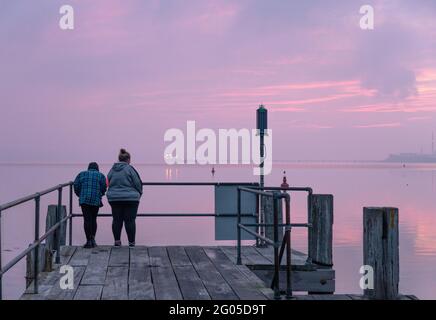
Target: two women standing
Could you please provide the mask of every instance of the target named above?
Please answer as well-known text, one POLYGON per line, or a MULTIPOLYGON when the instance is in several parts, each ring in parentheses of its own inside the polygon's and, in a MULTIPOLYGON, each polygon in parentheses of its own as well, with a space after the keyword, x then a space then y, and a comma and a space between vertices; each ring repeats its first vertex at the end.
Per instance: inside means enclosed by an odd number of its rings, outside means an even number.
MULTIPOLYGON (((109 173, 107 181, 108 183, 107 198, 112 209, 113 222, 112 223, 112 229, 115 242, 115 246, 121 246, 121 235, 123 224, 124 224, 127 234, 129 246, 135 246, 136 226, 136 217, 141 196, 143 191, 141 178, 136 170, 130 164, 131 156, 125 149, 121 149, 118 158, 119 162, 115 163, 109 173)), ((95 162, 89 165, 88 170, 80 173, 75 180, 74 185, 75 194, 79 197, 79 203, 82 209, 84 220, 84 227, 87 241, 84 247, 91 248, 96 246, 95 240, 95 236, 97 228, 97 217, 98 211, 102 204, 101 199, 106 191, 106 178, 98 170, 98 166, 95 162)))

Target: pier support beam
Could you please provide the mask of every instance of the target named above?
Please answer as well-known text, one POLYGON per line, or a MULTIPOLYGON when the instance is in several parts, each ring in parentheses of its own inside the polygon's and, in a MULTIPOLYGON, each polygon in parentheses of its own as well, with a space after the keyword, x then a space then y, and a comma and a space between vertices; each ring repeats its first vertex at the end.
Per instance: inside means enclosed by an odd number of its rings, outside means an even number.
MULTIPOLYGON (((383 208, 365 207, 363 210, 363 220, 364 226, 363 241, 363 261, 365 266, 372 268, 373 274, 373 280, 369 288, 363 290, 365 297, 372 299, 395 299, 398 297, 399 275, 399 239, 398 208, 383 208)), ((372 280, 370 276, 368 281, 372 280)))
POLYGON ((319 195, 315 194, 311 196, 310 205, 310 212, 309 221, 312 225, 308 232, 309 258, 315 263, 322 265, 329 266, 333 265, 332 249, 333 245, 333 195, 319 195))

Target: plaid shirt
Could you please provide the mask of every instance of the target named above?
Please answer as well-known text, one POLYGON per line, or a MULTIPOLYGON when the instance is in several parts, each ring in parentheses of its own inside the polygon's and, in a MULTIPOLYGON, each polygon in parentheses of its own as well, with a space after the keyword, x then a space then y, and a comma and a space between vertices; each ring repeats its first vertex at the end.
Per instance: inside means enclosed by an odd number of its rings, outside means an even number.
POLYGON ((74 189, 75 193, 79 198, 79 203, 80 205, 84 204, 92 206, 103 206, 101 199, 106 192, 107 186, 106 182, 106 178, 103 174, 96 170, 92 169, 90 170, 81 172, 76 178, 74 182, 74 189))

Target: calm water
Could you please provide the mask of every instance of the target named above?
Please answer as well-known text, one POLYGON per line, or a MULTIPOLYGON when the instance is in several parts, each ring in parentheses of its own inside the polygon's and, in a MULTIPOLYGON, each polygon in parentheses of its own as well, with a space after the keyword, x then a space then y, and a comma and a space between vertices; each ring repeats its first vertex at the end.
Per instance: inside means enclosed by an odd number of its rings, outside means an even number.
MULTIPOLYGON (((362 262, 362 207, 367 206, 392 206, 400 208, 400 247, 401 269, 400 288, 402 293, 416 295, 421 298, 436 299, 436 181, 435 177, 436 165, 400 165, 344 163, 312 164, 304 163, 275 164, 273 173, 265 178, 267 186, 279 186, 282 179, 282 171, 286 170, 289 184, 293 186, 311 186, 315 193, 329 193, 335 196, 334 253, 337 293, 361 293, 358 283, 360 276, 358 272, 362 262)), ((207 245, 218 244, 214 240, 214 220, 210 218, 143 218, 138 220, 137 243, 145 245, 207 245)), ((83 166, 75 165, 0 165, 0 204, 72 179, 83 166)), ((147 187, 140 208, 140 212, 181 212, 202 213, 213 212, 214 198, 212 187, 147 187)), ((257 178, 253 176, 251 168, 239 166, 217 166, 215 177, 211 176, 210 167, 190 166, 169 167, 156 165, 137 165, 144 181, 182 181, 257 182, 257 178)), ((4 264, 31 243, 33 236, 33 203, 3 212, 2 224, 3 260, 4 264)), ((7 298, 17 298, 24 289, 24 263, 20 263, 4 277, 4 291, 7 298)), ((307 217, 305 195, 299 194, 292 197, 292 222, 305 222, 307 217)), ((109 218, 100 218, 97 239, 98 244, 112 244, 109 218)), ((293 245, 304 251, 307 245, 305 230, 295 230, 293 234, 293 245)), ((74 224, 74 244, 82 244, 85 238, 78 218, 74 224)), ((42 198, 42 208, 51 203, 56 203, 56 195, 42 198)), ((100 170, 106 174, 111 166, 105 164, 100 170)), ((109 212, 109 207, 106 203, 101 212, 109 212)), ((75 199, 74 208, 76 213, 79 209, 75 199)), ((43 216, 41 223, 41 229, 45 220, 43 216)), ((67 199, 66 191, 63 199, 67 199)))

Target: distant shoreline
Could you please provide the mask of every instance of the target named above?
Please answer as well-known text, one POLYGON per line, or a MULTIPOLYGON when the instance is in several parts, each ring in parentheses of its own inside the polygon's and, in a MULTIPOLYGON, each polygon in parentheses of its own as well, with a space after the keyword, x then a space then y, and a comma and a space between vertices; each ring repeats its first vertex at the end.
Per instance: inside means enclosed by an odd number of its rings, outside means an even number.
MULTIPOLYGON (((278 160, 273 162, 273 166, 282 165, 304 165, 323 166, 340 165, 349 166, 368 165, 380 167, 397 167, 436 166, 436 163, 426 162, 398 162, 382 160, 278 160)), ((180 167, 184 166, 187 167, 213 167, 211 166, 220 167, 253 167, 253 164, 209 164, 205 165, 193 164, 182 164, 168 165, 165 163, 143 163, 140 162, 133 164, 137 166, 157 166, 180 167)), ((70 166, 86 166, 88 162, 66 163, 61 162, 57 163, 29 162, 0 162, 0 166, 51 166, 55 167, 70 166)), ((115 162, 99 162, 100 166, 111 166, 115 162)))

